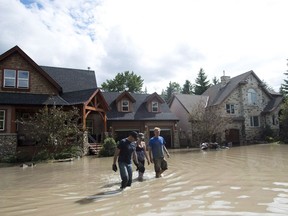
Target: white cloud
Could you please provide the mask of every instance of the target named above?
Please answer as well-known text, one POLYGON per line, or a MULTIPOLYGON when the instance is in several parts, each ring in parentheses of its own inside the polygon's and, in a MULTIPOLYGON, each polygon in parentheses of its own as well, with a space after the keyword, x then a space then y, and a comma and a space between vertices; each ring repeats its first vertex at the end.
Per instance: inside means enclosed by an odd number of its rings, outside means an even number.
POLYGON ((183 85, 188 78, 193 84, 199 71, 202 67, 210 80, 215 76, 219 78, 225 69, 226 74, 232 77, 253 69, 260 79, 264 79, 268 84, 278 90, 285 77, 284 73, 287 69, 286 60, 288 52, 287 35, 288 37, 287 25, 288 15, 286 11, 288 4, 287 0, 200 0, 120 0, 81 0, 77 1, 65 0, 58 1, 40 0, 11 0, 8 5, 5 0, 0 0, 0 19, 6 22, 0 22, 1 31, 0 52, 4 52, 17 44, 34 60, 40 65, 81 68, 89 67, 96 72, 98 86, 107 79, 112 79, 118 72, 133 71, 144 79, 148 92, 160 92, 167 87, 170 81, 183 85), (25 6, 22 2, 33 2, 25 6))

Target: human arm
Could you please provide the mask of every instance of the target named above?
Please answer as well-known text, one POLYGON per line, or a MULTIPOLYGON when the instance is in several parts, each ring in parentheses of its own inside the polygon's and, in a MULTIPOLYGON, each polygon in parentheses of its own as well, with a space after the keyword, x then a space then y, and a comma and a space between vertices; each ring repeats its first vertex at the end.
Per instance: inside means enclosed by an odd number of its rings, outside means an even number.
POLYGON ((166 147, 164 146, 166 145, 163 145, 163 149, 166 154, 169 159, 170 157, 170 155, 166 147))
POLYGON ((116 148, 113 159, 112 170, 116 172, 117 171, 117 167, 116 162, 120 152, 120 149, 116 148))
POLYGON ((152 162, 153 164, 153 160, 151 147, 148 147, 149 156, 151 164, 152 162))
POLYGON ((145 143, 144 141, 143 145, 145 157, 147 160, 148 166, 150 164, 150 160, 149 160, 147 152, 147 148, 145 143))

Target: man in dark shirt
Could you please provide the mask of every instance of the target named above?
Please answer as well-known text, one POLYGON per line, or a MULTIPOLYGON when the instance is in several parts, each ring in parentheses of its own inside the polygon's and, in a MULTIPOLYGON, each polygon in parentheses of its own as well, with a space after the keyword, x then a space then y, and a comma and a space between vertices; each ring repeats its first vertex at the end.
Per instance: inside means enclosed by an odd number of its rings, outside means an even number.
POLYGON ((116 162, 118 157, 118 164, 120 172, 121 180, 122 180, 121 185, 121 189, 131 186, 132 182, 132 156, 135 163, 137 167, 139 165, 136 152, 136 147, 134 143, 137 139, 138 134, 134 131, 132 131, 127 138, 122 139, 117 146, 113 159, 113 163, 112 168, 115 172, 117 171, 117 167, 116 162))

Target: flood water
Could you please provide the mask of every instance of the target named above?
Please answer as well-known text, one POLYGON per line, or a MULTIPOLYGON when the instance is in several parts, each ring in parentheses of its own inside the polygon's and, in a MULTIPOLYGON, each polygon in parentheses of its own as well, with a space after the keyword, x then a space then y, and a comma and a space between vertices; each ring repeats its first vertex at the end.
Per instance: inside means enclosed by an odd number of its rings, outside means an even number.
POLYGON ((134 181, 132 187, 121 192, 119 172, 115 173, 111 170, 112 158, 99 158, 92 156, 82 158, 73 162, 47 163, 38 164, 34 167, 23 168, 18 166, 0 168, 0 216, 45 215, 49 216, 80 215, 86 216, 95 215, 197 215, 245 215, 249 216, 260 215, 268 216, 277 215, 288 215, 288 145, 268 144, 229 148, 225 150, 203 152, 199 150, 170 150, 171 157, 168 161, 169 169, 165 172, 163 177, 158 179, 154 177, 153 165, 147 166, 143 183, 136 180, 137 172, 133 172, 134 181))

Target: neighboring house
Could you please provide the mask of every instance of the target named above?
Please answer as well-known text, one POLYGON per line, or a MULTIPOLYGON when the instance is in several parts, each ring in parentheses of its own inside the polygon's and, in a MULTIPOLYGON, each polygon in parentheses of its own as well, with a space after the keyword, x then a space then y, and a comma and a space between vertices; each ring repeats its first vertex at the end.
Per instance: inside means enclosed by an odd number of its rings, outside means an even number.
MULTIPOLYGON (((249 71, 238 76, 231 78, 228 76, 222 76, 219 84, 212 86, 203 93, 200 97, 208 97, 207 107, 214 110, 220 115, 224 117, 229 117, 232 121, 223 130, 222 136, 218 138, 224 142, 231 142, 235 145, 240 145, 253 142, 259 140, 263 140, 264 132, 271 129, 276 136, 279 132, 279 116, 280 108, 283 98, 279 93, 272 93, 268 91, 263 83, 253 71, 249 71)), ((185 96, 175 96, 175 98, 170 104, 170 110, 180 118, 179 125, 186 125, 182 127, 188 134, 188 139, 190 139, 188 127, 189 123, 187 118, 182 117, 178 114, 180 109, 189 111, 193 105, 188 106, 185 96)), ((191 100, 195 100, 195 96, 191 96, 191 100)), ((199 144, 195 144, 197 147, 199 144)))
POLYGON ((24 118, 37 111, 45 106, 62 106, 66 109, 77 107, 80 111, 80 115, 82 118, 83 129, 89 129, 91 134, 97 134, 106 132, 107 126, 107 118, 106 113, 109 109, 100 89, 97 88, 96 80, 94 71, 63 68, 40 66, 37 64, 25 53, 17 46, 7 51, 0 56, 0 152, 0 157, 15 153, 20 146, 30 146, 35 144, 25 132, 23 126, 16 123, 16 119, 24 118))
POLYGON ((194 143, 193 145, 192 136, 192 132, 191 127, 192 125, 190 121, 190 114, 193 109, 195 109, 201 105, 204 107, 207 105, 209 96, 194 95, 186 94, 174 94, 171 99, 169 105, 171 112, 175 114, 179 119, 178 125, 177 125, 179 132, 180 146, 183 147, 191 147, 196 145, 194 143))
POLYGON ((109 131, 116 140, 117 141, 127 136, 130 131, 133 130, 144 133, 146 141, 154 135, 154 127, 161 127, 161 134, 165 139, 166 143, 166 147, 171 148, 175 148, 179 147, 179 143, 177 127, 178 118, 171 112, 169 108, 167 103, 157 93, 149 94, 142 94, 130 93, 126 91, 121 93, 115 92, 103 92, 104 97, 111 109, 107 113, 107 123, 109 131))

